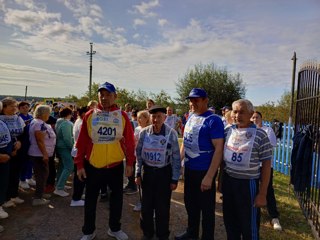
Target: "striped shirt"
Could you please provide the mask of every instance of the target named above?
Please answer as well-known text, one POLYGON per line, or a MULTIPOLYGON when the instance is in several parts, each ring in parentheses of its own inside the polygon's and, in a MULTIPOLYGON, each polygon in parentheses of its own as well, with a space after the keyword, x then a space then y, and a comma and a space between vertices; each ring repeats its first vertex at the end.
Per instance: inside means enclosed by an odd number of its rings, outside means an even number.
MULTIPOLYGON (((235 169, 232 164, 230 164, 225 160, 225 170, 228 175, 234 178, 241 179, 256 179, 260 178, 260 170, 261 166, 260 165, 262 161, 271 160, 272 158, 272 147, 269 139, 267 134, 264 130, 257 128, 256 131, 256 137, 255 135, 252 151, 250 158, 250 163, 248 169, 241 170, 239 169, 235 169)), ((234 125, 225 129, 225 142, 228 142, 228 132, 237 126, 234 125)), ((255 128, 255 124, 251 124, 250 128, 255 128)))

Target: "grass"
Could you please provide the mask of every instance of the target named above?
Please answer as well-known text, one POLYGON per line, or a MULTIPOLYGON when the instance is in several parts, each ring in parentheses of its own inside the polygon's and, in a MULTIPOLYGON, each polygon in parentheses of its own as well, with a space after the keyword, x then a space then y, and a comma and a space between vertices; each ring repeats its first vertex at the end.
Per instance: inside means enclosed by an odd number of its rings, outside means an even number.
POLYGON ((289 176, 276 172, 274 172, 274 186, 277 203, 278 210, 280 213, 280 222, 283 228, 283 231, 274 231, 271 225, 266 209, 262 209, 261 219, 260 234, 262 240, 300 240, 304 239, 308 240, 314 239, 311 229, 306 219, 303 214, 301 209, 294 195, 292 187, 290 187, 290 194, 289 191, 289 176))

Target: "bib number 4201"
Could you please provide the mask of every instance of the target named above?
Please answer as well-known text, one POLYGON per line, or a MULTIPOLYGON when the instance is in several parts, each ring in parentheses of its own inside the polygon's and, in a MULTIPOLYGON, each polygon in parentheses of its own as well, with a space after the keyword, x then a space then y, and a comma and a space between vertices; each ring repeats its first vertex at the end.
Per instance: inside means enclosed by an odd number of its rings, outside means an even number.
POLYGON ((236 162, 241 162, 242 160, 243 153, 239 153, 233 152, 232 155, 231 160, 235 162, 238 161, 236 162))
POLYGON ((109 135, 107 136, 114 135, 115 137, 116 133, 116 128, 106 127, 100 127, 98 131, 98 134, 101 135, 109 135))

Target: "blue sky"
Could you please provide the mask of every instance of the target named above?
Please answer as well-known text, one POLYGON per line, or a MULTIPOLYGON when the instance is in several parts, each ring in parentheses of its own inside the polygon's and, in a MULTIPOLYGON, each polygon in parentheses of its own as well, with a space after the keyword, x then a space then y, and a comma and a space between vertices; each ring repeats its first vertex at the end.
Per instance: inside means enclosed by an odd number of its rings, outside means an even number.
POLYGON ((158 93, 162 89, 172 96, 176 98, 175 84, 188 70, 200 63, 205 64, 212 63, 225 68, 232 73, 240 73, 247 88, 246 97, 256 105, 279 100, 282 93, 291 89, 292 60, 293 52, 297 51, 298 67, 307 60, 316 60, 320 55, 320 0, 240 0, 147 0, 143 1, 129 0, 0 0, 0 94, 17 95, 24 95, 25 86, 28 85, 28 95, 37 96, 57 96, 62 97, 72 94, 79 97, 88 89, 89 77, 89 58, 86 54, 90 47, 89 43, 93 42, 96 53, 93 58, 93 82, 100 83, 108 81, 121 88, 136 91, 140 89, 149 92, 158 93))

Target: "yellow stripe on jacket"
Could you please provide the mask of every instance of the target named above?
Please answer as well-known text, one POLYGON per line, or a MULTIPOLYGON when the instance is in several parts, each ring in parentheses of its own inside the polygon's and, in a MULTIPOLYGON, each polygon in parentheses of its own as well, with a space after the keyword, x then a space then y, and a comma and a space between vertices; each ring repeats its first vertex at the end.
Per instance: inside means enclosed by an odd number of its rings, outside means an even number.
MULTIPOLYGON (((93 145, 89 161, 94 167, 99 168, 107 167, 123 161, 125 157, 120 141, 118 140, 113 143, 105 144, 93 144, 93 145)), ((88 134, 91 138, 92 130, 92 114, 91 114, 88 119, 87 124, 88 134)), ((122 115, 122 126, 124 130, 125 124, 126 122, 124 117, 122 115)))

